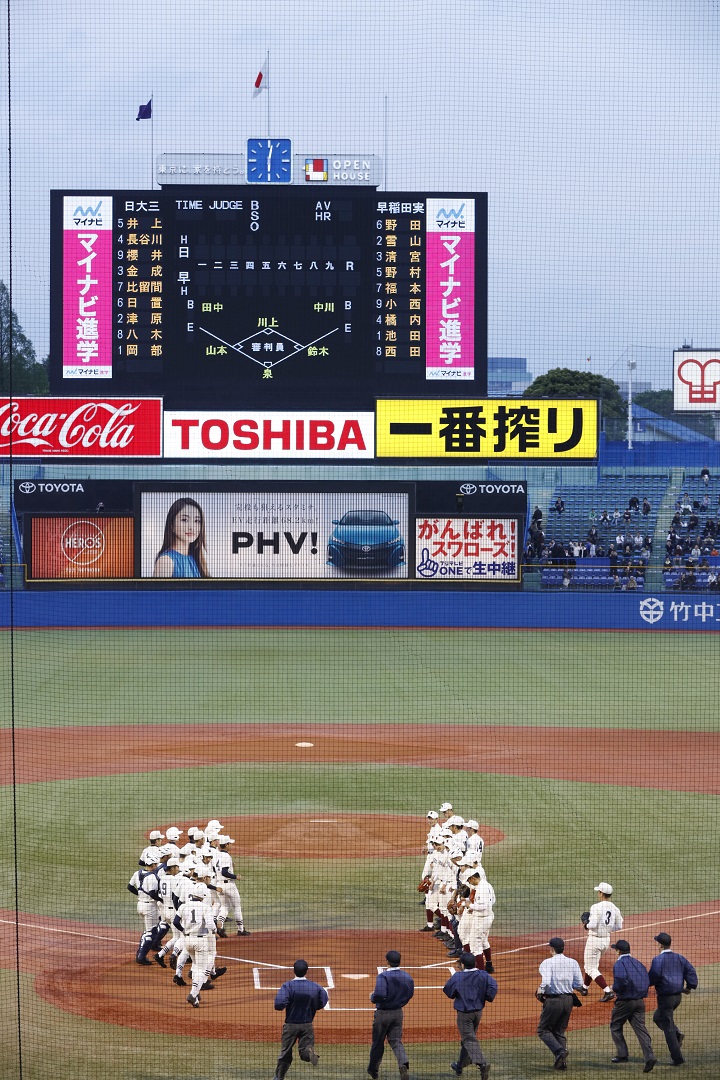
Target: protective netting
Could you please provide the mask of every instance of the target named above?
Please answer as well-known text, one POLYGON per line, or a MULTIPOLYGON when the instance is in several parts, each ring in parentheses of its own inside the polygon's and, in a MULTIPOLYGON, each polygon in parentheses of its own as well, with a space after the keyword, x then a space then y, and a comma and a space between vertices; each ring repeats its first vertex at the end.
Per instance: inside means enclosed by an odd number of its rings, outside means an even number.
MULTIPOLYGON (((284 1076, 281 1037, 312 1062, 305 1021, 292 964, 304 958, 315 990, 317 1075, 346 1080, 365 1072, 426 1078, 464 1069, 515 1079, 564 1065, 567 989, 580 995, 568 1028, 569 1067, 580 1080, 604 1073, 612 1059, 689 1061, 693 1076, 716 1076, 719 923, 717 658, 720 472, 712 409, 677 415, 670 405, 673 349, 720 339, 716 298, 717 4, 521 2, 214 0, 92 6, 4 0, 0 287, 2 838, 0 842, 0 1076, 15 1080, 141 1080, 284 1076), (142 197, 211 173, 215 200, 239 168, 258 194, 288 182, 323 186, 325 170, 384 192, 461 193, 487 193, 489 393, 448 392, 447 439, 495 439, 494 451, 460 463, 423 459, 422 446, 375 458, 367 446, 383 435, 359 362, 352 374, 358 397, 341 407, 336 354, 326 375, 312 337, 303 340, 309 380, 286 431, 258 401, 292 361, 269 320, 238 342, 227 313, 185 307, 188 324, 207 314, 207 381, 218 380, 229 349, 244 363, 265 358, 242 429, 221 411, 249 407, 233 387, 207 430, 190 418, 197 385, 183 375, 197 330, 170 326, 159 285, 186 271, 142 197), (113 238, 124 287, 112 295, 113 360, 140 399, 159 370, 167 373, 177 425, 163 430, 149 404, 139 461, 41 450, 67 419, 48 400, 47 373, 62 365, 48 327, 63 324, 62 212, 50 192, 90 193, 86 211, 118 191, 113 238), (594 435, 594 393, 537 389, 537 416, 511 412, 530 381, 556 368, 613 379, 617 397, 603 401, 599 452, 562 457, 594 435), (646 1018, 652 1046, 619 1023, 642 1012, 644 977, 616 944, 652 971, 646 1018), (10 439, 13 402, 47 419, 10 439), (376 1049, 404 1006, 404 1047, 376 1049), (572 963, 538 971, 559 936, 572 963), (145 367, 133 368, 136 318, 144 319, 145 367), (356 459, 307 459, 306 453, 350 448, 356 459), (499 399, 483 417, 463 399, 499 399), (187 450, 199 438, 209 464, 187 450)), ((407 346, 415 347, 412 240, 419 204, 397 202, 376 213, 384 303, 393 300, 394 233, 407 245, 407 346)), ((192 208, 178 206, 195 260, 222 258, 230 281, 236 240, 193 232, 192 208)), ((387 420, 387 437, 415 439, 430 422, 414 389, 387 420)), ((395 378, 395 312, 388 302, 367 368, 395 378)), ((232 317, 262 296, 262 283, 245 278, 232 317)), ((97 325, 77 319, 77 343, 91 358, 97 325)), ((93 296, 93 260, 74 299, 93 296)), ((84 398, 82 377, 52 392, 84 398)), ((247 275, 263 265, 261 250, 245 254, 247 275)), ((287 271, 277 238, 273 274, 287 271)))

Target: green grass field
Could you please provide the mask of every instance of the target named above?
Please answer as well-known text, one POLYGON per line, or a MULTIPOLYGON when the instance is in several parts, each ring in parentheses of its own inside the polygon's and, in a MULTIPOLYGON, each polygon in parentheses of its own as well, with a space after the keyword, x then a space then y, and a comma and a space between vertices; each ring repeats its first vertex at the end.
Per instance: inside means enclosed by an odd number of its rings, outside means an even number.
MULTIPOLYGON (((10 667, 9 635, 2 636, 0 689, 18 728, 163 724, 169 729, 143 772, 26 784, 0 789, 1 820, 17 823, 18 909, 137 931, 133 900, 125 889, 148 827, 173 821, 284 813, 291 831, 293 815, 307 810, 416 815, 420 832, 426 810, 449 798, 459 810, 501 830, 507 839, 487 849, 484 862, 498 895, 495 931, 506 936, 575 924, 598 874, 613 882, 624 914, 704 901, 720 907, 717 863, 720 805, 716 796, 593 783, 593 737, 577 748, 587 768, 587 782, 377 763, 279 765, 236 762, 166 770, 162 761, 176 725, 225 723, 466 724, 468 741, 481 748, 483 724, 613 728, 619 753, 632 755, 632 730, 672 731, 718 732, 716 637, 624 633, 360 630, 207 630, 25 631, 14 634, 10 667)), ((19 979, 24 1080, 271 1080, 277 1047, 142 1033, 71 1016, 34 996, 31 975, 19 979)), ((412 927, 418 925, 415 885, 421 859, 344 861, 339 889, 336 864, 313 859, 287 861, 280 857, 243 859, 243 897, 248 923, 258 929, 412 927)), ((701 970, 701 992, 683 1005, 691 1077, 715 1077, 720 964, 701 970)), ((536 1038, 492 1041, 485 1046, 496 1080, 552 1075, 550 1057, 536 1038)), ((608 1030, 604 1027, 571 1033, 572 1074, 578 1080, 615 1075, 608 1030)), ((0 1078, 16 1077, 18 984, 12 971, 0 971, 4 1014, 0 1023, 0 1078)), ((317 1077, 344 1080, 365 1075, 365 1047, 324 1047, 317 1077)), ((410 1057, 417 1080, 448 1076, 456 1045, 425 1045, 410 1057)), ((15 906, 12 826, 0 845, 1 905, 15 906)), ((45 752, 39 730, 32 757, 41 763, 45 752)), ((382 1077, 396 1076, 394 1062, 386 1057, 382 1077)), ((308 1075, 308 1067, 296 1062, 289 1076, 308 1075)))
POLYGON ((308 721, 354 723, 489 723, 717 731, 716 684, 718 645, 716 635, 555 631, 343 629, 202 629, 62 630, 22 631, 14 635, 14 671, 15 721, 18 726, 308 721))

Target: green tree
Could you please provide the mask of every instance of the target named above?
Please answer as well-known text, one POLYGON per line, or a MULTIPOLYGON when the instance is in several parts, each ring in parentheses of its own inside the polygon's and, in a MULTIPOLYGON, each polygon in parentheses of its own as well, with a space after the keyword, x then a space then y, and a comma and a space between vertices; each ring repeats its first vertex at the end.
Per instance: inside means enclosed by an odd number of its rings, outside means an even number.
POLYGON ((714 427, 712 418, 710 414, 701 412, 675 412, 674 407, 673 392, 669 390, 662 390, 658 391, 644 391, 634 396, 634 401, 639 405, 661 416, 672 420, 694 431, 712 438, 714 437, 714 427))
POLYGON ((7 395, 12 391, 13 395, 38 394, 47 394, 49 389, 47 361, 43 362, 37 360, 34 347, 23 331, 16 314, 11 308, 9 292, 5 284, 0 281, 0 393, 7 395))
POLYGON ((627 416, 627 406, 615 382, 602 376, 589 372, 563 368, 554 368, 535 379, 525 391, 523 396, 528 399, 541 397, 562 399, 577 398, 600 399, 602 416, 610 418, 622 418, 627 416))

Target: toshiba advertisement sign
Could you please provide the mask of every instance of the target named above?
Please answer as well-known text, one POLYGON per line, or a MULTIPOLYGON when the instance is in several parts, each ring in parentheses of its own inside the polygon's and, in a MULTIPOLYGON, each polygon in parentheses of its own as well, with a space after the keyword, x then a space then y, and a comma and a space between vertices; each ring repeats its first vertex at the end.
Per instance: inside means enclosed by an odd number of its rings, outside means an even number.
POLYGON ((21 398, 0 398, 0 458, 12 453, 16 457, 90 457, 137 458, 162 456, 162 398, 68 398, 25 397, 21 398))
POLYGON ((164 424, 165 458, 268 459, 372 459, 374 455, 374 413, 296 412, 184 412, 165 412, 164 424))
POLYGON ((69 516, 37 517, 33 516, 30 523, 31 547, 28 576, 32 580, 67 579, 120 579, 133 577, 134 549, 134 522, 131 517, 69 516))

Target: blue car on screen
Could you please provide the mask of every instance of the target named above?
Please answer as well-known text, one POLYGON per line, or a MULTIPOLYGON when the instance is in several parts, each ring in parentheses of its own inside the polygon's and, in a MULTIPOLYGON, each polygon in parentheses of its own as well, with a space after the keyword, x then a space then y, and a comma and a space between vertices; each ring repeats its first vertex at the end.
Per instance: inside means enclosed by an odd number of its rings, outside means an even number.
POLYGON ((352 570, 376 570, 391 569, 405 562, 405 542, 398 528, 400 522, 391 518, 386 512, 381 510, 360 509, 346 512, 341 519, 332 521, 334 528, 328 541, 327 562, 337 567, 352 570))

